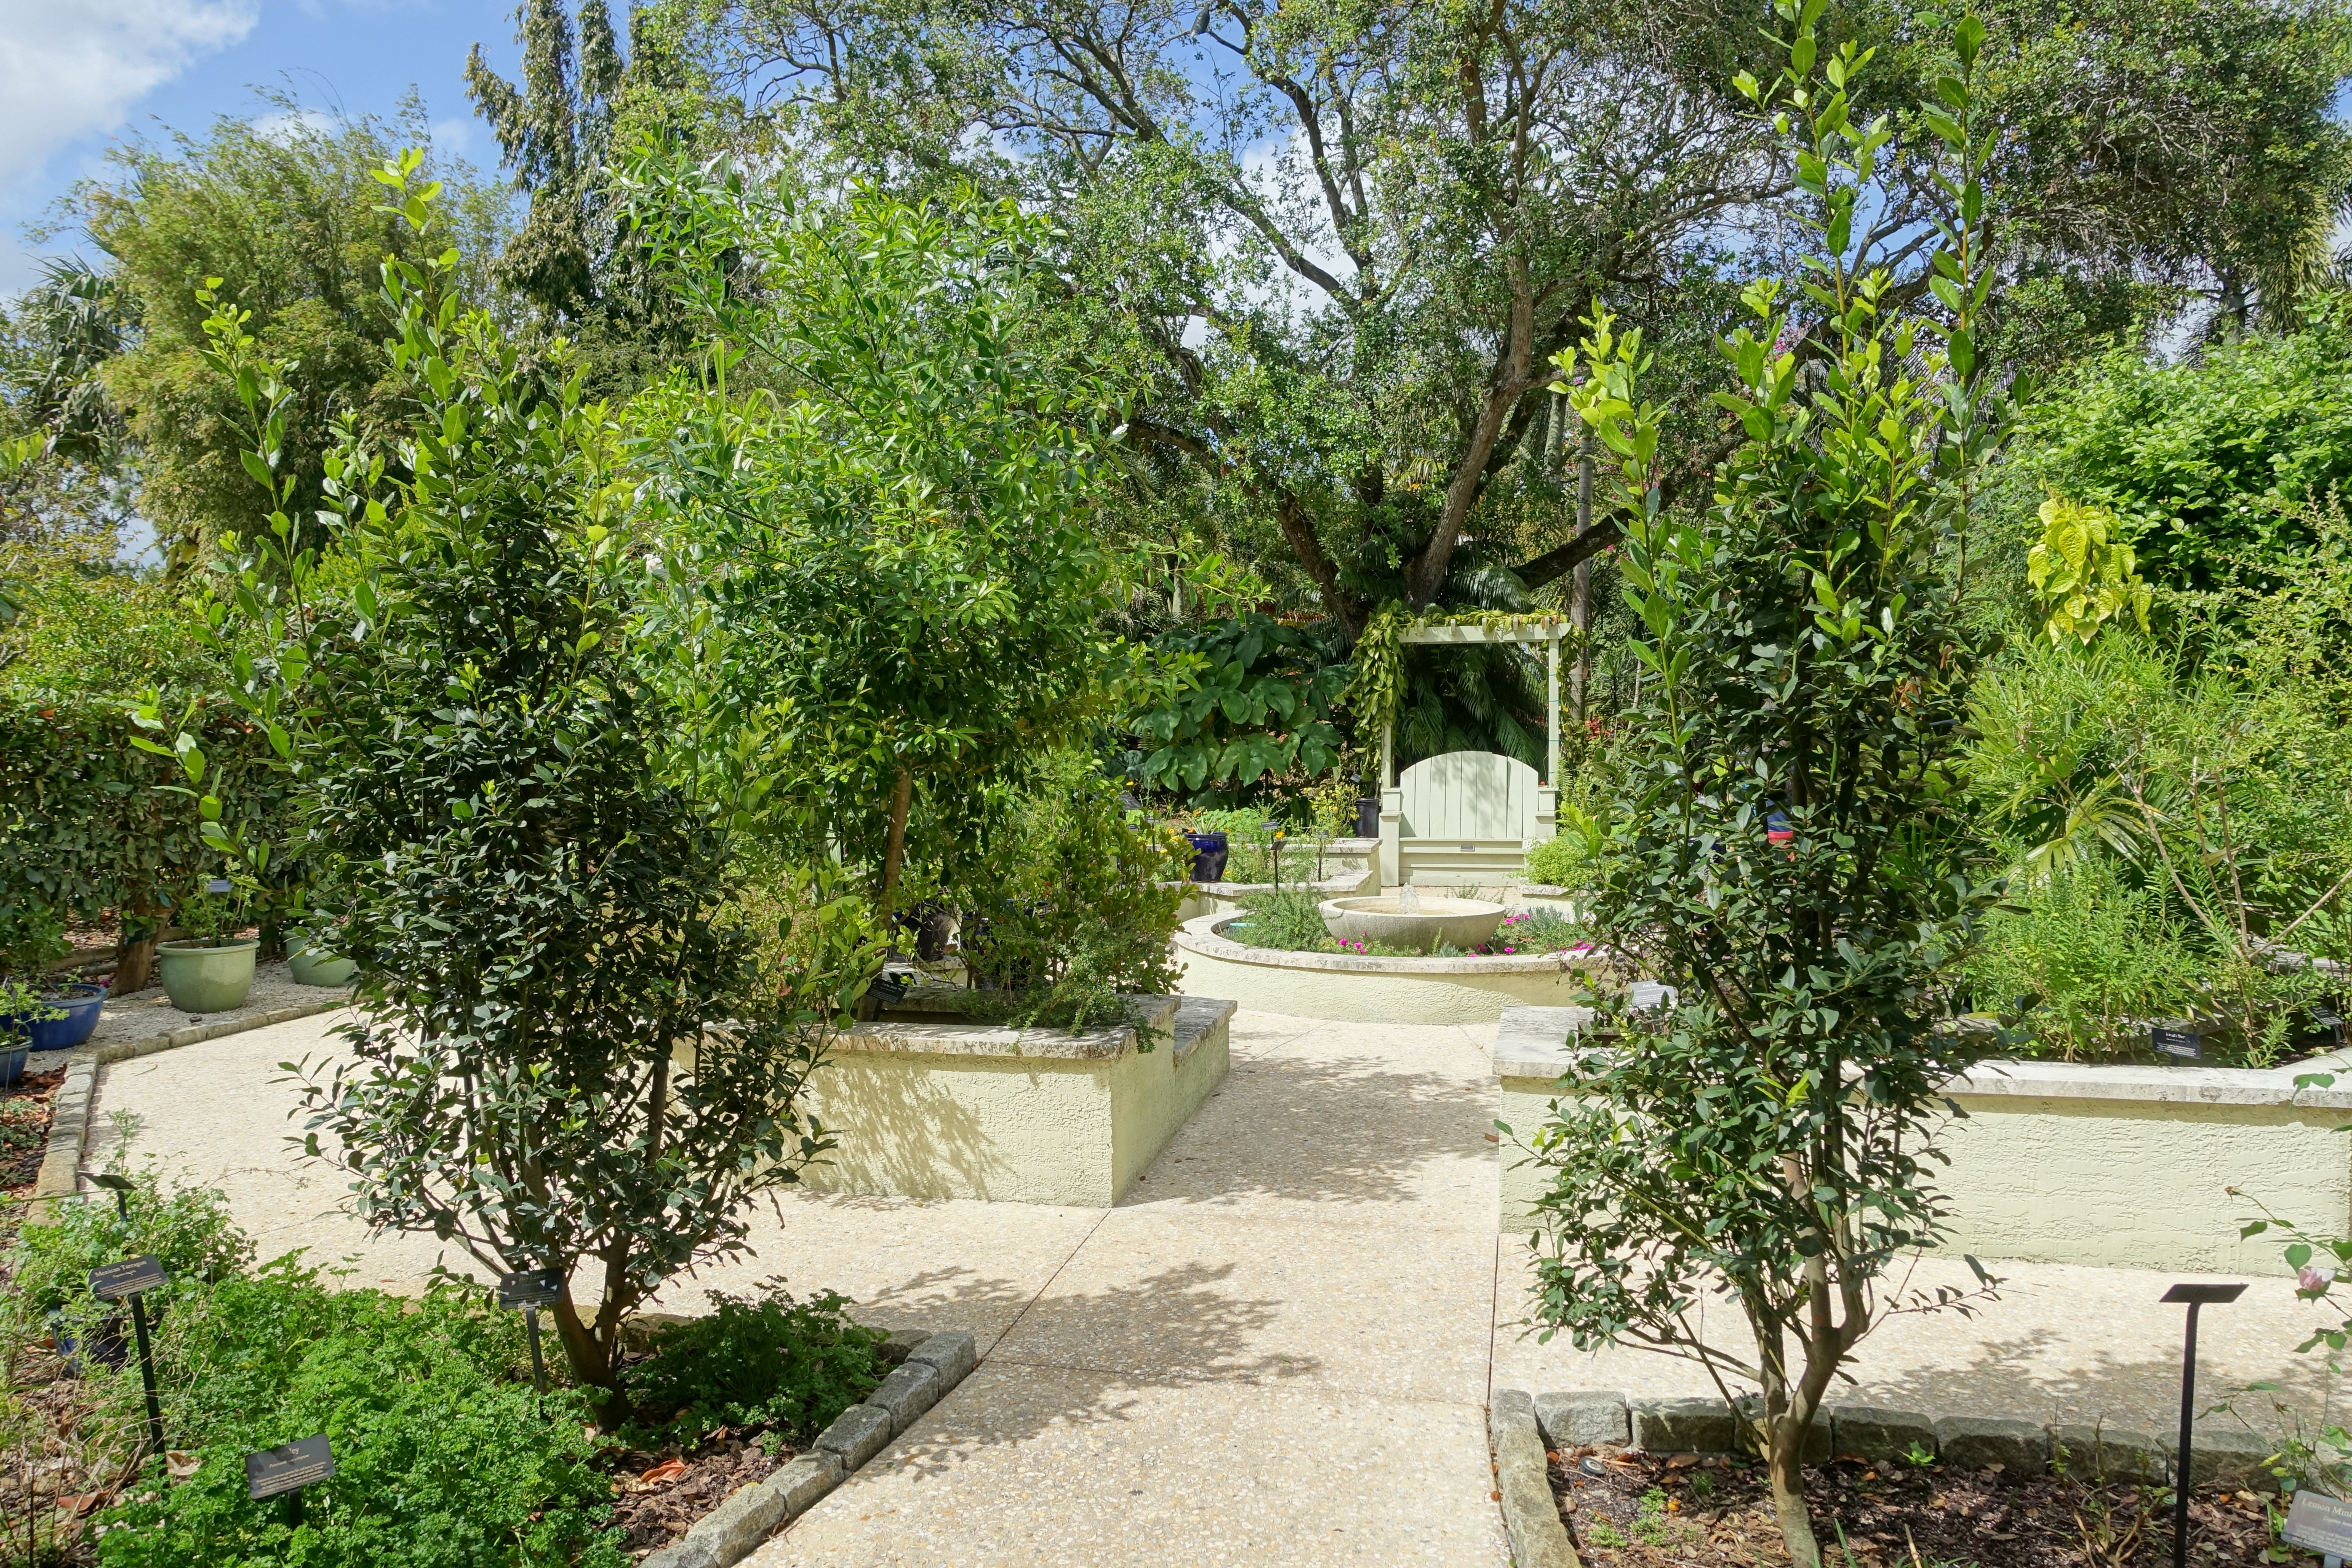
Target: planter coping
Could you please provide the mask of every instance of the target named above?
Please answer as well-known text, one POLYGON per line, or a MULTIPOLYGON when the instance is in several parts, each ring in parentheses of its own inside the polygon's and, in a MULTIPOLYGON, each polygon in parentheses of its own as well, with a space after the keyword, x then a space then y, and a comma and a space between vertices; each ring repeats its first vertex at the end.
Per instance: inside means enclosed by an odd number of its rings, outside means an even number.
MULTIPOLYGON (((1123 1056, 1136 1046, 1136 1028, 1124 1025, 1076 1033, 1055 1027, 1017 1028, 977 1024, 960 1018, 952 1022, 933 1023, 886 1018, 841 1031, 833 1048, 835 1053, 961 1056, 1029 1059, 1112 1060, 1123 1056)), ((1180 998, 1170 996, 1138 998, 1152 1005, 1148 1021, 1156 1028, 1172 1033, 1180 998)), ((925 1005, 912 994, 889 1010, 942 1013, 948 1010, 935 1003, 925 1005)))
MULTIPOLYGON (((2036 1060, 1990 1060, 1946 1082, 1942 1093, 1982 1098, 2058 1099, 2118 1102, 2352 1110, 2352 1047, 2284 1067, 2266 1068, 2083 1064, 2036 1060), (2338 1074, 2335 1088, 2296 1089, 2294 1079, 2314 1072, 2338 1074)), ((1569 1037, 1592 1018, 1590 1008, 1507 1006, 1498 1026, 1493 1060, 1496 1077, 1556 1081, 1570 1069, 1569 1037)))
POLYGON ((1406 974, 1445 975, 1557 973, 1594 967, 1599 962, 1594 952, 1446 957, 1386 957, 1341 953, 1320 953, 1255 947, 1221 936, 1214 928, 1237 917, 1226 914, 1197 917, 1180 927, 1174 941, 1178 948, 1223 962, 1258 964, 1263 967, 1384 975, 1406 974))

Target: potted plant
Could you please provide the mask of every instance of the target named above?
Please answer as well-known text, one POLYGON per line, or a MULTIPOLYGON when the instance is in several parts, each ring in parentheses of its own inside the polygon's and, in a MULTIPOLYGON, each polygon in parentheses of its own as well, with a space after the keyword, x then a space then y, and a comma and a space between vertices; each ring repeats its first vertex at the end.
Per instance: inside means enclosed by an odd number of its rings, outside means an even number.
POLYGON ((36 989, 14 979, 0 978, 0 1087, 13 1086, 22 1078, 33 1044, 30 1035, 34 1027, 58 1016, 60 1010, 44 1004, 36 989))
POLYGON ((310 986, 339 987, 350 983, 356 970, 356 961, 335 954, 331 946, 319 941, 320 928, 316 926, 297 931, 289 946, 289 962, 294 982, 310 986))
POLYGON ((0 976, 7 977, 5 989, 0 989, 0 1033, 8 1037, 11 1058, 0 1081, 13 1082, 22 1068, 22 1052, 66 1049, 84 1042, 94 1029, 108 987, 50 976, 50 964, 72 952, 60 918, 46 906, 36 904, 13 908, 0 923, 0 976))
POLYGON ((164 990, 174 1006, 192 1015, 220 1012, 242 1006, 254 982, 258 939, 222 935, 236 929, 226 896, 226 884, 216 881, 212 888, 184 899, 173 913, 183 939, 159 944, 158 963, 164 990))

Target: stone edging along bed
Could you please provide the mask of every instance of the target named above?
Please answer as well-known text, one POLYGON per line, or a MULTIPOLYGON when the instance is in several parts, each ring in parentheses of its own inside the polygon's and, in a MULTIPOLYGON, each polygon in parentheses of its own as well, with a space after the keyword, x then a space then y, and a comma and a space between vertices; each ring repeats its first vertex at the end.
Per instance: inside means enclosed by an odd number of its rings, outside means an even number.
POLYGON ((349 993, 339 993, 328 1000, 291 1005, 209 1025, 192 1026, 128 1041, 115 1041, 71 1055, 53 1105, 49 1136, 26 1216, 26 1224, 44 1224, 53 1217, 54 1201, 78 1193, 79 1170, 86 1150, 97 1068, 334 1010, 348 1005, 349 993))
MULTIPOLYGON (((1738 1426, 1730 1406, 1719 1397, 1627 1397, 1613 1392, 1585 1391, 1533 1394, 1507 1388, 1492 1394, 1490 1425, 1497 1493, 1519 1568, 1571 1568, 1576 1562, 1547 1476, 1547 1452, 1596 1445, 1631 1447, 1653 1453, 1729 1454, 1738 1449, 1738 1426)), ((2015 1417, 1928 1414, 1840 1403, 1817 1415, 1803 1460, 1813 1465, 1837 1458, 1904 1459, 1918 1454, 1963 1469, 1999 1468, 2006 1477, 2038 1477, 2060 1458, 2086 1473, 2122 1483, 2164 1484, 2176 1465, 2176 1438, 2129 1428, 2081 1424, 2042 1424, 2015 1417)), ((2192 1480, 2275 1491, 2278 1483, 2263 1467, 2273 1447, 2245 1428, 2200 1425, 2193 1433, 2192 1480)))
POLYGON ((737 1489, 677 1541, 645 1558, 640 1568, 727 1568, 748 1555, 781 1528, 806 1511, 908 1428, 958 1384, 976 1365, 975 1341, 970 1332, 899 1331, 885 1342, 884 1354, 900 1363, 866 1401, 848 1409, 814 1439, 810 1448, 763 1479, 737 1489))

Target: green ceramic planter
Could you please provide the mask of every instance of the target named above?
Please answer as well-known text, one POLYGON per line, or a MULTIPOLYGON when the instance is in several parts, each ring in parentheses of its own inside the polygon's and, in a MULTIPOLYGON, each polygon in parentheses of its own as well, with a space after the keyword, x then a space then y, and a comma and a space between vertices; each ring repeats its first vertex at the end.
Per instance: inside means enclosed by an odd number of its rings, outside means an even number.
POLYGON ((188 941, 160 943, 156 952, 163 984, 172 1005, 184 1012, 198 1015, 229 1010, 244 1005, 254 981, 258 939, 246 938, 210 942, 188 941))
POLYGON ((357 966, 354 960, 313 952, 306 942, 298 942, 290 948, 289 960, 292 977, 298 984, 324 987, 338 987, 350 984, 357 966))

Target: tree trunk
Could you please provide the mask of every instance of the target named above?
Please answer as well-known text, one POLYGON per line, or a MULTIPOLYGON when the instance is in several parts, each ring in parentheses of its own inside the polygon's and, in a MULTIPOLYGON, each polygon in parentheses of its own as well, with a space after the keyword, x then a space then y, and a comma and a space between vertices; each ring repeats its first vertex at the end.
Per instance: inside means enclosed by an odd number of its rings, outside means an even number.
POLYGON ((1795 1568, 1822 1568, 1821 1555, 1804 1498, 1801 1458, 1809 1423, 1796 1422, 1792 1413, 1784 1413, 1772 1421, 1768 1471, 1776 1512, 1789 1555, 1795 1568))
POLYGON ((887 843, 879 905, 886 921, 895 910, 895 900, 904 852, 907 823, 911 801, 912 774, 902 768, 898 775, 892 800, 890 821, 887 843))
MULTIPOLYGON (((1578 634, 1578 647, 1570 677, 1570 715, 1580 726, 1586 722, 1591 658, 1589 637, 1591 617, 1591 562, 1589 555, 1577 563, 1572 571, 1570 612, 1570 624, 1578 634)), ((1590 425, 1583 431, 1578 463, 1576 527, 1579 537, 1591 527, 1594 458, 1594 434, 1590 425)))
MULTIPOLYGON (((891 814, 878 902, 887 942, 894 936, 893 916, 903 857, 912 787, 911 773, 902 768, 892 796, 891 814)), ((860 1022, 871 1022, 878 1012, 879 999, 870 986, 856 1005, 852 1015, 860 1022)))
POLYGON ((153 979, 157 942, 162 929, 158 912, 148 900, 127 906, 121 911, 121 937, 119 942, 111 993, 120 997, 145 988, 153 979))

